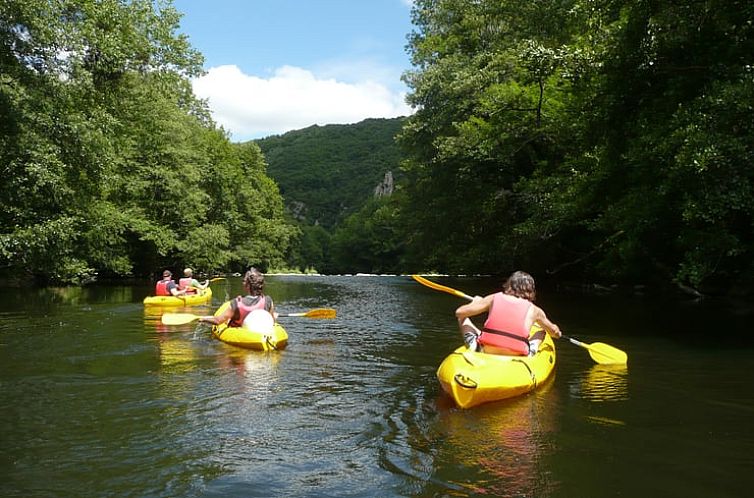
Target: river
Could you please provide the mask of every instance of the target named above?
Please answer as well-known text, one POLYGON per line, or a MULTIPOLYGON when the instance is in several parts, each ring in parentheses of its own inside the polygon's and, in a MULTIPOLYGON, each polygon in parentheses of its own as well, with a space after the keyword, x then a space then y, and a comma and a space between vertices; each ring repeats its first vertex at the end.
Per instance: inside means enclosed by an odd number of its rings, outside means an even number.
MULTIPOLYGON (((301 496, 395 497, 403 496, 600 497, 745 497, 754 489, 754 429, 752 310, 744 305, 709 299, 697 302, 628 296, 541 292, 537 301, 566 334, 587 342, 605 342, 628 352, 628 369, 595 365, 587 351, 561 339, 554 378, 531 394, 462 411, 442 391, 434 374, 442 359, 461 343, 452 314, 460 299, 423 287, 407 277, 333 276, 267 276, 267 289, 282 314, 329 306, 337 310, 337 319, 280 318, 290 337, 286 350, 266 353, 238 349, 213 339, 206 325, 165 326, 141 304, 152 286, 96 285, 80 288, 0 290, 0 497, 240 497, 301 496)), ((242 292, 240 277, 213 283, 213 302, 187 311, 208 314, 225 300, 242 292)), ((475 295, 491 292, 498 283, 484 278, 437 278, 439 282, 475 295)))

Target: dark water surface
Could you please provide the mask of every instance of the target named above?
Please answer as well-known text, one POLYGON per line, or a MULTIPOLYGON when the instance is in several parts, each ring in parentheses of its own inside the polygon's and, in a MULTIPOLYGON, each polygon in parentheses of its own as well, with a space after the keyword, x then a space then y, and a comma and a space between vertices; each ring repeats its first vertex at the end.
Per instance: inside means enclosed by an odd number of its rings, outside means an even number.
MULTIPOLYGON (((146 313, 141 301, 152 289, 132 286, 0 291, 0 497, 378 496, 675 497, 746 497, 754 486, 754 351, 751 308, 710 300, 697 303, 663 303, 653 299, 541 293, 539 303, 566 333, 587 342, 607 342, 629 353, 629 369, 595 365, 585 350, 564 341, 557 342, 559 358, 554 379, 527 397, 459 410, 441 391, 434 374, 442 359, 460 343, 452 313, 459 299, 420 286, 407 277, 332 277, 268 276, 267 289, 282 314, 320 307, 337 308, 338 319, 280 318, 291 337, 286 351, 263 353, 234 348, 213 339, 205 325, 161 326, 158 316, 146 313)), ((241 290, 240 278, 213 283, 213 304, 184 311, 207 313, 241 290)), ((492 292, 497 282, 483 279, 436 279, 472 295, 492 292)))

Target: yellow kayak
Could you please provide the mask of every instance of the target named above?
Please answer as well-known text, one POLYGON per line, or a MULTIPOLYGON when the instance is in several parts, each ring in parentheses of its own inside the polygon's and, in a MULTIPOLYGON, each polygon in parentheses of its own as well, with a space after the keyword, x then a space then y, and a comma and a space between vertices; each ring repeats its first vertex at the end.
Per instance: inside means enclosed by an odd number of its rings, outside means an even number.
POLYGON ((196 294, 192 294, 183 296, 149 296, 144 299, 143 303, 147 306, 177 307, 182 306, 188 306, 206 303, 210 301, 212 297, 212 292, 210 287, 203 290, 199 290, 196 294))
MULTIPOLYGON (((285 348, 287 344, 288 335, 285 330, 279 323, 275 322, 271 329, 263 331, 257 331, 244 327, 229 327, 227 323, 223 323, 212 327, 212 333, 216 338, 226 343, 243 348, 263 351, 280 350, 285 348)), ((230 302, 226 302, 216 310, 215 316, 222 314, 230 304, 230 302)))
MULTIPOLYGON (((437 377, 444 391, 448 393, 459 407, 468 408, 484 403, 514 397, 531 391, 546 381, 553 371, 556 361, 556 353, 552 338, 547 333, 534 356, 520 356, 488 354, 470 351, 464 344, 444 359, 437 371, 437 377)), ((532 328, 532 335, 542 329, 532 328)))

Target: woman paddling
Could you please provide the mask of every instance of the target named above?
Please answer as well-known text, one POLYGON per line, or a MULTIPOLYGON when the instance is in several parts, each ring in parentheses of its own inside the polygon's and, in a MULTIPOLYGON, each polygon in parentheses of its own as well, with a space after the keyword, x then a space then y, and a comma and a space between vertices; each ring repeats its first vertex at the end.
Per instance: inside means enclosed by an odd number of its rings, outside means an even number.
POLYGON ((264 276, 260 271, 255 268, 250 268, 243 277, 243 284, 248 294, 245 297, 239 296, 232 300, 224 313, 217 316, 200 316, 199 321, 218 325, 222 323, 229 322, 229 327, 241 327, 247 315, 255 310, 264 310, 270 313, 275 320, 278 314, 274 311, 274 304, 272 298, 264 294, 264 276))
POLYGON ((527 273, 517 270, 504 283, 502 291, 485 297, 475 296, 470 303, 460 306, 455 312, 464 341, 471 350, 476 351, 481 344, 485 353, 499 354, 534 355, 543 336, 529 338, 531 327, 535 322, 553 337, 560 338, 562 334, 558 326, 548 319, 544 311, 533 303, 536 294, 534 278, 527 273), (478 315, 488 311, 488 317, 481 331, 471 322, 470 317, 478 315))

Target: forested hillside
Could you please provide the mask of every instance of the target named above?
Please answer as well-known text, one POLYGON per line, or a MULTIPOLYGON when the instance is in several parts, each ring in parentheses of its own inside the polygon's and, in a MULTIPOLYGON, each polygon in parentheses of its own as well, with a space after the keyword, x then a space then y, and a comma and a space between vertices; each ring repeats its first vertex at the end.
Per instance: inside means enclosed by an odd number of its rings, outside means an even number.
POLYGON ((263 152, 268 164, 268 173, 278 184, 286 205, 296 219, 306 225, 318 224, 328 229, 335 227, 347 216, 356 211, 373 196, 375 188, 381 183, 388 172, 395 176, 399 174, 400 153, 395 138, 401 129, 404 118, 388 119, 368 119, 352 125, 338 125, 314 126, 255 141, 263 152))
MULTIPOLYGON (((256 141, 268 162, 268 173, 277 181, 289 214, 296 220, 301 232, 288 257, 289 267, 332 273, 386 271, 396 268, 397 259, 385 257, 385 251, 380 249, 381 242, 373 240, 378 234, 370 228, 379 214, 375 212, 377 207, 387 203, 393 193, 394 182, 401 179, 400 164, 402 155, 395 140, 406 118, 368 119, 355 124, 315 126, 256 141)), ((391 246, 388 252, 393 255, 395 249, 391 246)))
POLYGON ((202 58, 177 31, 180 14, 168 4, 157 5, 147 0, 100 2, 83 1, 9 0, 0 3, 0 164, 2 175, 0 222, 0 276, 6 282, 77 283, 104 276, 153 276, 166 267, 177 269, 189 264, 200 271, 240 269, 256 264, 265 267, 281 264, 297 229, 284 220, 282 200, 274 182, 266 175, 263 157, 255 144, 233 145, 211 120, 205 104, 193 97, 189 78, 202 72, 202 58))

